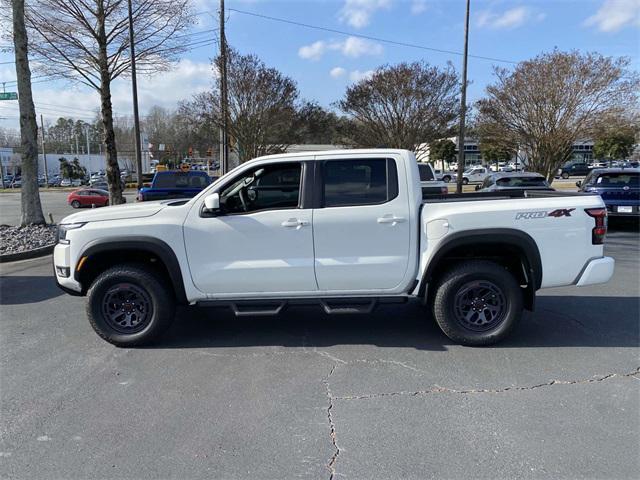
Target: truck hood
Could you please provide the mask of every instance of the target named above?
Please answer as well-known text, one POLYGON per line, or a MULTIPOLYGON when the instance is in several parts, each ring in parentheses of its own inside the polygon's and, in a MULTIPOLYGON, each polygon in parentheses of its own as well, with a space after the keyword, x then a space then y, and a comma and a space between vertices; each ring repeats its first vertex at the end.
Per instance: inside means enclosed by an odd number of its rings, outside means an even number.
POLYGON ((64 218, 60 223, 63 224, 112 220, 129 219, 147 217, 154 215, 164 208, 169 201, 159 201, 157 202, 146 202, 127 204, 91 209, 72 214, 64 218))

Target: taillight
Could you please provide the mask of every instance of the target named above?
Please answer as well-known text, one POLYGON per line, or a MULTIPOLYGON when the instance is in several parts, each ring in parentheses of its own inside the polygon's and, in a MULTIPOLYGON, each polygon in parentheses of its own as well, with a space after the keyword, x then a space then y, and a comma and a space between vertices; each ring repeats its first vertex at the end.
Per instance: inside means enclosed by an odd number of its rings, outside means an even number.
POLYGON ((600 245, 604 244, 604 241, 607 230, 607 212, 606 208, 594 208, 590 209, 584 209, 587 214, 595 219, 595 226, 592 230, 592 245, 600 245))
POLYGON ((448 194, 448 187, 444 186, 440 187, 441 190, 441 194, 448 194))

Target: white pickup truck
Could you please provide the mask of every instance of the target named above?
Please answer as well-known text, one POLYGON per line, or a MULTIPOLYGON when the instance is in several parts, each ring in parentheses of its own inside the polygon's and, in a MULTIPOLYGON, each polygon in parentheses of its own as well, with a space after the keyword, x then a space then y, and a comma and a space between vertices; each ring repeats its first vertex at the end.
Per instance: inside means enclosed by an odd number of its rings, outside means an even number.
POLYGON ((369 312, 379 304, 402 303, 416 297, 431 310, 442 331, 453 340, 466 345, 486 345, 504 338, 518 322, 524 309, 533 309, 537 289, 567 285, 586 285, 607 282, 614 272, 614 259, 602 256, 607 224, 606 209, 599 195, 554 192, 478 193, 432 196, 423 200, 417 163, 414 154, 403 150, 369 149, 277 155, 259 158, 241 165, 192 198, 110 207, 72 214, 60 223, 53 259, 56 282, 67 294, 88 296, 87 313, 94 330, 105 340, 119 346, 139 345, 156 340, 172 321, 176 304, 229 306, 236 315, 274 315, 291 305, 316 303, 328 314, 369 312))

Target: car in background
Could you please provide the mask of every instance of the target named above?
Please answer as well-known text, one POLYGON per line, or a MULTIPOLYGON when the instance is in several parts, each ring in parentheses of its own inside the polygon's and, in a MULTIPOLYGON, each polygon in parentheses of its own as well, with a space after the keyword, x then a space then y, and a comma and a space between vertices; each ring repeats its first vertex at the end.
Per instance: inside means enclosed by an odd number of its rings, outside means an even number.
POLYGON ((71 186, 76 187, 80 187, 83 183, 82 179, 73 179, 71 182, 71 186))
POLYGON ((59 187, 62 179, 61 178, 59 175, 55 175, 51 177, 49 177, 48 184, 49 187, 59 187))
POLYGON ((609 167, 609 164, 606 162, 594 162, 588 165, 588 167, 592 169, 597 168, 605 168, 609 167))
POLYGON ((482 184, 476 186, 476 191, 487 192, 495 192, 521 190, 536 190, 551 191, 555 190, 549 184, 544 176, 538 173, 530 172, 497 172, 489 175, 485 178, 482 184))
POLYGON ((587 163, 574 163, 572 164, 568 163, 559 169, 556 176, 567 180, 571 176, 585 176, 589 174, 592 170, 587 163))
MULTIPOLYGON (((488 168, 481 166, 473 166, 468 168, 463 173, 463 179, 462 184, 466 185, 470 183, 479 183, 483 182, 487 175, 488 175, 492 172, 488 168)), ((457 174, 455 174, 452 180, 457 181, 457 174)))
POLYGON ((109 202, 109 193, 104 190, 92 188, 84 188, 73 191, 67 196, 67 203, 74 208, 87 207, 97 207, 108 206, 109 202))
POLYGON ((431 164, 427 163, 423 163, 419 162, 418 167, 423 197, 426 195, 439 195, 448 194, 448 189, 444 181, 437 179, 436 174, 431 164))
POLYGON ((205 172, 189 170, 190 171, 158 171, 154 176, 150 187, 144 187, 140 189, 137 197, 138 201, 147 201, 180 198, 192 198, 205 188, 212 182, 212 178, 205 172))
POLYGON ((437 180, 440 180, 446 183, 450 183, 451 181, 455 176, 455 172, 453 171, 447 170, 443 171, 435 168, 434 172, 437 180))
POLYGON ((585 178, 583 182, 575 182, 581 192, 598 193, 605 203, 609 216, 626 217, 640 217, 640 168, 608 168, 606 169, 595 169, 585 178))
POLYGON ((72 180, 68 178, 63 178, 60 182, 59 186, 62 187, 71 187, 72 185, 72 180))

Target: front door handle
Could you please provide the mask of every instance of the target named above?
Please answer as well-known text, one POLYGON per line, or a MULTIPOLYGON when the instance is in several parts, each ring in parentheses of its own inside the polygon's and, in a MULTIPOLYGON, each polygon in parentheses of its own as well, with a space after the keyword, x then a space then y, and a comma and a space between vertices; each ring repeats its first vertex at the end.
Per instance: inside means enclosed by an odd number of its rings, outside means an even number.
POLYGON ((281 226, 289 228, 299 228, 303 226, 305 226, 309 224, 309 222, 305 220, 300 220, 296 218, 291 218, 287 220, 286 220, 281 223, 281 226))
POLYGON ((389 224, 395 225, 395 224, 404 222, 407 220, 403 217, 399 217, 392 214, 387 214, 377 219, 377 223, 382 224, 389 224))

